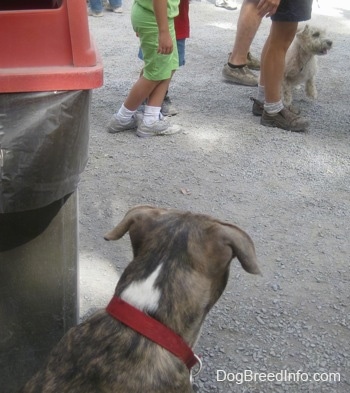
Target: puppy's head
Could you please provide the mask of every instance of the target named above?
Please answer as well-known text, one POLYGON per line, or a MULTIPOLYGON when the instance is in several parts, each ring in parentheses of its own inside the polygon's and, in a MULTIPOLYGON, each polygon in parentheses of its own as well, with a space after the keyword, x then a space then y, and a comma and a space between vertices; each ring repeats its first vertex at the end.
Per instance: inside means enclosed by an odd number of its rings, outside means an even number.
POLYGON ((162 243, 164 247, 182 247, 182 250, 178 249, 179 254, 185 252, 188 256, 195 269, 200 269, 208 274, 217 274, 226 269, 232 259, 237 257, 246 272, 254 274, 260 274, 253 242, 247 233, 235 225, 223 222, 209 216, 170 209, 162 209, 149 206, 136 206, 128 211, 123 220, 111 231, 103 237, 107 240, 117 240, 129 231, 129 233, 135 257, 141 253, 149 252, 153 245, 162 243))
POLYGON ((247 273, 260 274, 253 243, 250 237, 242 230, 234 225, 222 222, 210 216, 169 209, 161 209, 148 206, 139 206, 129 210, 123 220, 111 231, 105 235, 105 240, 117 240, 128 232, 132 243, 134 258, 124 271, 116 287, 116 294, 140 309, 148 313, 187 338, 188 342, 194 344, 199 328, 207 313, 220 297, 226 286, 229 275, 230 262, 236 256, 247 273))

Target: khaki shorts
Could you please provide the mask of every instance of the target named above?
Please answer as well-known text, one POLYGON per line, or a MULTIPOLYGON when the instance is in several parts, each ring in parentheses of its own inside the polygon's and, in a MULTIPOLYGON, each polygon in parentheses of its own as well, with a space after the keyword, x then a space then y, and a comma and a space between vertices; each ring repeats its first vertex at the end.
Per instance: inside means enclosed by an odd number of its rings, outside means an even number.
POLYGON ((173 72, 179 67, 179 63, 176 39, 173 19, 169 19, 169 29, 173 44, 174 51, 171 54, 167 55, 157 53, 158 45, 158 28, 154 13, 151 12, 143 8, 134 2, 131 13, 131 20, 133 28, 139 37, 140 41, 140 46, 142 50, 144 63, 143 75, 147 80, 158 81, 165 80, 171 78, 173 72))

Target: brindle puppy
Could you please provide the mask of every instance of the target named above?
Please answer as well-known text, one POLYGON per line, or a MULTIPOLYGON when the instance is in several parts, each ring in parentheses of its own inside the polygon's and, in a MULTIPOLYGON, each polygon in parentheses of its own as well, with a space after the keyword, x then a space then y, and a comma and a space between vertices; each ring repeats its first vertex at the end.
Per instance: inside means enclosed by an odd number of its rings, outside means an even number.
MULTIPOLYGON (((129 231, 134 258, 124 271, 116 287, 115 295, 148 314, 173 330, 191 347, 195 345, 203 322, 207 314, 223 292, 228 279, 231 260, 236 256, 247 273, 259 274, 253 242, 245 232, 236 226, 215 219, 209 216, 168 209, 160 209, 149 206, 139 206, 131 209, 115 229, 105 235, 105 240, 117 240, 129 231)), ((68 332, 50 354, 46 364, 22 389, 21 393, 192 393, 188 369, 181 360, 157 344, 149 340, 110 316, 106 311, 102 310, 68 332)))

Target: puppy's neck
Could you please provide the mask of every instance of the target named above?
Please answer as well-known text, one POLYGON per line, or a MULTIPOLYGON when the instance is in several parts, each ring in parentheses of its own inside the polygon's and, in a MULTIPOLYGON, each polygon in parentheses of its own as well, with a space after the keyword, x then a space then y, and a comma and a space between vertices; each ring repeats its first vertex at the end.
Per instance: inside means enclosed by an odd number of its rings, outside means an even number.
POLYGON ((116 295, 137 308, 153 317, 177 333, 192 347, 195 343, 199 335, 201 326, 213 303, 212 298, 212 288, 211 281, 201 274, 192 269, 184 269, 178 266, 174 267, 171 263, 165 264, 161 263, 152 271, 147 275, 143 272, 136 272, 132 265, 141 266, 134 260, 124 272, 119 281, 116 290, 116 295))

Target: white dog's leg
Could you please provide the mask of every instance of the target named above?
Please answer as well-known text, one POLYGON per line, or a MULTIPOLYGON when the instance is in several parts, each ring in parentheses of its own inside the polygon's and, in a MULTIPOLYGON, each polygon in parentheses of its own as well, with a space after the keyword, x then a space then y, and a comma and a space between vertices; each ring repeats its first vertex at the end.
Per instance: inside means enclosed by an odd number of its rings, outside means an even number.
POLYGON ((318 94, 317 93, 317 89, 315 83, 315 79, 316 78, 312 77, 306 81, 305 86, 305 90, 306 94, 309 98, 316 99, 318 94))
POLYGON ((293 86, 285 80, 284 81, 282 85, 282 93, 283 101, 284 105, 288 107, 289 106, 291 105, 293 97, 292 96, 292 92, 293 86))

